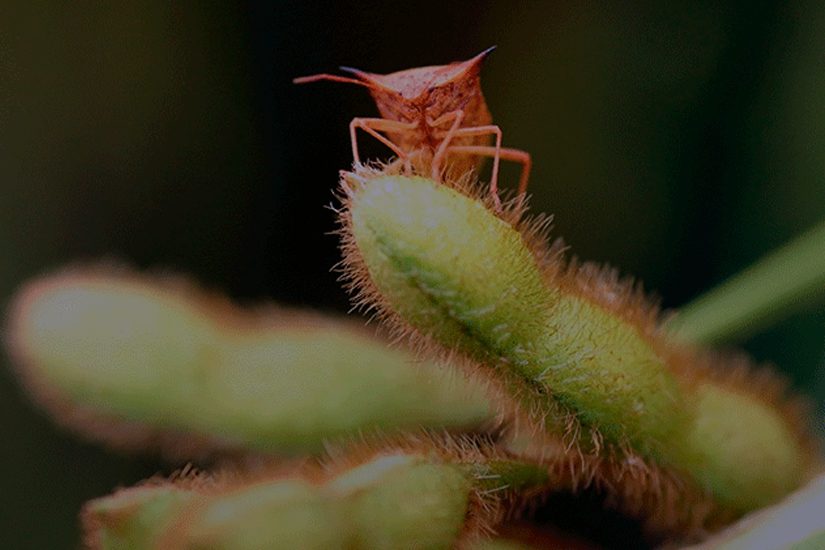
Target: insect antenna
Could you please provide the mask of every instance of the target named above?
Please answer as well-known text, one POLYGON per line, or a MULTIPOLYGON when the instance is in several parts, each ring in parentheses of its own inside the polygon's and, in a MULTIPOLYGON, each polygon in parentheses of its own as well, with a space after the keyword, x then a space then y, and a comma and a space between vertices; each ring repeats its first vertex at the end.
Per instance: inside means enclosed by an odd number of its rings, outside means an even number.
POLYGON ((339 70, 353 74, 360 78, 366 78, 367 73, 359 69, 347 66, 339 66, 339 70))
MULTIPOLYGON (((371 89, 376 87, 370 82, 359 79, 325 73, 321 73, 314 75, 306 76, 294 78, 292 82, 295 84, 300 84, 311 83, 321 81, 330 81, 354 84, 366 87, 371 89)), ((352 71, 357 73, 361 72, 353 69, 352 71)), ((349 68, 342 68, 342 70, 349 70, 349 68)))

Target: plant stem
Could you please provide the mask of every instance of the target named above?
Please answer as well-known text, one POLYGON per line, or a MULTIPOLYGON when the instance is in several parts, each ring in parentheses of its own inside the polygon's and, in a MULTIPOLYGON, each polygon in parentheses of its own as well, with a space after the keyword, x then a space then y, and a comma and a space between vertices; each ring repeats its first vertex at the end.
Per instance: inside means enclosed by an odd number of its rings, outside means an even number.
POLYGON ((681 340, 707 344, 741 339, 811 304, 812 300, 825 294, 825 222, 821 222, 807 232, 766 256, 750 267, 686 305, 668 325, 674 335, 681 340))

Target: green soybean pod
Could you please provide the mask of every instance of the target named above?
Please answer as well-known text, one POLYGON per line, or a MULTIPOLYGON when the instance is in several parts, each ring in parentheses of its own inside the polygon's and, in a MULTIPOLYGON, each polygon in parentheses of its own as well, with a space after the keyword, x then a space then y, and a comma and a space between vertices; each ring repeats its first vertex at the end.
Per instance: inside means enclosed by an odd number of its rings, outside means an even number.
POLYGON ((587 265, 566 264, 553 250, 540 250, 529 227, 513 227, 506 212, 499 216, 473 196, 426 178, 364 173, 343 177, 344 201, 341 216, 345 268, 361 303, 376 307, 401 331, 411 332, 447 351, 458 350, 476 360, 485 376, 500 380, 501 386, 532 417, 531 431, 558 430, 548 401, 571 413, 597 443, 584 451, 599 454, 601 437, 616 448, 677 472, 687 484, 709 492, 723 509, 738 514, 773 501, 797 487, 810 470, 813 461, 798 427, 778 408, 747 388, 747 381, 734 387, 717 381, 711 370, 677 361, 683 354, 663 335, 649 306, 630 287, 587 265))
POLYGON ((256 450, 285 454, 321 451, 325 440, 361 433, 427 428, 477 429, 489 421, 493 413, 481 387, 467 382, 446 365, 418 360, 406 350, 394 349, 349 322, 309 313, 273 309, 245 310, 185 285, 169 283, 131 274, 82 269, 33 281, 17 294, 8 326, 9 342, 21 376, 33 397, 61 422, 81 432, 120 447, 139 449, 158 445, 171 455, 188 457, 213 450, 256 450))

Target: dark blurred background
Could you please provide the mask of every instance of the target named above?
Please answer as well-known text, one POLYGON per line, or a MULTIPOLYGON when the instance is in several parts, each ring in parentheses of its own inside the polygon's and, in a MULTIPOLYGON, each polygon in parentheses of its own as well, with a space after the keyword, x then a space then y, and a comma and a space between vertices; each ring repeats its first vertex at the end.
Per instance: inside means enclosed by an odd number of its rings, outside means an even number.
MULTIPOLYGON (((485 95, 507 145, 531 151, 535 165, 531 183, 534 210, 555 213, 555 228, 582 258, 607 261, 640 278, 671 308, 683 304, 825 216, 825 10, 820 3, 616 2, 595 3, 444 1, 402 2, 198 2, 36 3, 11 0, 0 11, 0 306, 25 279, 74 262, 117 257, 141 268, 163 268, 183 272, 246 303, 268 300, 329 310, 345 311, 348 301, 330 269, 338 257, 330 204, 338 170, 351 163, 347 123, 353 117, 376 113, 365 89, 337 84, 291 85, 291 77, 352 65, 375 73, 466 59, 492 44, 499 45, 482 72, 485 95)), ((72 548, 79 543, 76 513, 83 501, 179 465, 114 454, 61 432, 29 404, 4 364, 0 371, 0 541, 13 548, 72 548)), ((825 307, 808 310, 742 343, 757 359, 773 361, 821 405, 825 397, 825 307)), ((367 153, 384 156, 385 151, 363 139, 367 153)), ((518 172, 508 169, 503 176, 514 182, 518 172)))

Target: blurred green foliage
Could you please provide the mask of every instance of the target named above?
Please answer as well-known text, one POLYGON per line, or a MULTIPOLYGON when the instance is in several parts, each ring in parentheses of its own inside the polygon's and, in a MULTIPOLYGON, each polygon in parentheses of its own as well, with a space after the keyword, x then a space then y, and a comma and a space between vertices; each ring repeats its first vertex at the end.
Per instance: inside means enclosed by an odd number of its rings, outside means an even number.
MULTIPOLYGON (((718 4, 713 2, 568 4, 551 2, 357 2, 155 3, 138 1, 77 6, 10 1, 0 9, 0 199, 0 305, 24 279, 73 260, 115 256, 138 264, 184 271, 247 302, 264 298, 331 309, 345 309, 347 299, 328 269, 338 257, 331 213, 324 209, 338 174, 350 161, 346 124, 353 117, 375 112, 364 90, 339 86, 292 87, 290 78, 347 64, 380 73, 466 58, 492 44, 500 46, 485 67, 483 82, 488 102, 508 144, 534 154, 533 209, 556 213, 556 229, 583 258, 608 261, 639 277, 671 307, 687 301, 825 217, 825 57, 825 9, 813 2, 791 6, 776 2, 718 4)), ((76 514, 82 502, 165 468, 160 463, 113 455, 62 434, 33 409, 5 368, 0 373, 0 424, 7 439, 0 452, 3 546, 21 548, 72 548, 77 540, 76 514)), ((821 404, 825 401, 825 311, 821 307, 796 316, 743 343, 758 359, 774 361, 821 404)), ((386 155, 378 145, 366 153, 386 155)))

